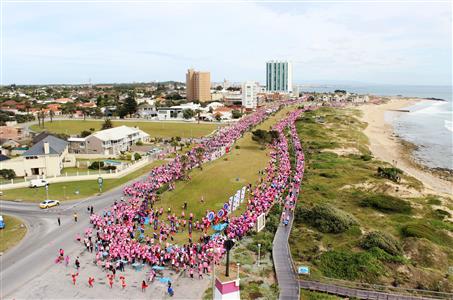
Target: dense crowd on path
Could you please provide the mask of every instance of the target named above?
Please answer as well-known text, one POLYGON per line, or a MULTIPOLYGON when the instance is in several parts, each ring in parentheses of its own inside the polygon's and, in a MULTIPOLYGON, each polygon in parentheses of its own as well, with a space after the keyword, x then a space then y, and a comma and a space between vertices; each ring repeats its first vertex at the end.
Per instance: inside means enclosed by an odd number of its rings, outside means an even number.
POLYGON ((193 149, 183 155, 177 155, 175 159, 165 165, 154 168, 146 179, 132 184, 124 188, 125 199, 115 201, 111 208, 90 216, 92 227, 85 230, 83 241, 88 250, 95 253, 95 261, 97 265, 115 274, 117 270, 124 270, 125 265, 151 265, 150 281, 157 275, 154 270, 164 267, 179 271, 185 271, 187 276, 203 278, 203 274, 210 273, 212 264, 218 264, 225 252, 224 243, 226 239, 239 240, 255 228, 258 216, 268 213, 274 203, 278 203, 284 207, 285 211, 294 210, 303 176, 304 156, 294 123, 304 110, 298 109, 290 113, 271 128, 278 132, 278 138, 271 144, 270 159, 262 178, 256 186, 248 185, 250 195, 244 212, 237 217, 226 214, 221 218, 216 218, 215 223, 222 222, 229 224, 222 234, 208 235, 208 231, 214 221, 204 217, 196 220, 192 213, 187 212, 187 207, 181 211, 181 215, 176 215, 169 210, 158 209, 153 207, 157 190, 167 184, 172 184, 184 176, 185 171, 196 167, 204 162, 218 158, 230 149, 236 140, 253 127, 257 125, 278 110, 279 106, 273 105, 245 117, 235 124, 221 129, 213 136, 202 140, 198 146, 204 151, 193 149), (187 231, 189 241, 183 245, 173 243, 174 234, 187 231), (145 223, 154 228, 153 236, 144 236, 145 223), (195 241, 191 239, 193 231, 199 231, 201 237, 195 241), (290 152, 296 159, 291 166, 290 152))

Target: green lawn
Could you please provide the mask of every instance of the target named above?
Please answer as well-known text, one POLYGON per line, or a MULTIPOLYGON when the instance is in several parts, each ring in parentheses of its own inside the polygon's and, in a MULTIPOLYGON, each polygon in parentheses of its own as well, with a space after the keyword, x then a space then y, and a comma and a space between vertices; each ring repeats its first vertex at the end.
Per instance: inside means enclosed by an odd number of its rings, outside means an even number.
MULTIPOLYGON (((201 137, 209 134, 218 128, 219 124, 208 124, 204 123, 200 124, 194 123, 152 122, 140 122, 118 121, 113 121, 113 126, 119 126, 124 125, 132 127, 137 126, 142 130, 148 133, 152 137, 175 137, 177 136, 185 138, 190 137, 201 137)), ((70 135, 80 134, 84 130, 89 130, 93 127, 96 131, 100 130, 103 123, 101 120, 92 121, 92 120, 87 121, 79 120, 57 120, 52 122, 49 121, 45 122, 44 128, 33 125, 29 128, 37 132, 45 130, 55 133, 62 133, 70 135)))
POLYGON ((343 298, 325 293, 313 292, 314 291, 305 290, 301 289, 300 294, 300 299, 303 300, 334 300, 345 299, 343 298))
MULTIPOLYGON (((197 218, 205 215, 207 209, 220 209, 230 196, 233 196, 236 191, 249 183, 254 184, 259 177, 258 171, 264 169, 268 164, 268 157, 269 149, 261 150, 260 145, 251 139, 252 134, 249 132, 234 145, 241 148, 233 150, 222 158, 205 164, 202 171, 198 168, 193 170, 189 173, 190 180, 184 181, 177 181, 175 190, 166 192, 161 195, 161 200, 156 205, 165 209, 169 207, 175 212, 179 214, 185 200, 188 204, 188 210, 194 213, 197 218), (203 195, 204 203, 200 202, 203 195)), ((278 120, 282 118, 289 109, 286 109, 271 117, 255 128, 259 128, 267 130, 278 120)))
MULTIPOLYGON (((82 181, 58 183, 50 184, 49 189, 49 198, 62 201, 66 200, 70 200, 88 197, 99 193, 99 187, 96 180, 92 180, 90 181, 82 181), (74 193, 78 190, 79 194, 74 193)), ((3 192, 4 196, 1 198, 11 200, 16 200, 20 199, 24 201, 35 202, 42 202, 46 197, 46 190, 42 187, 40 188, 23 188, 7 190, 3 192)), ((123 184, 131 180, 147 173, 153 168, 164 163, 164 161, 156 161, 119 179, 108 179, 104 180, 103 188, 103 192, 110 190, 123 184)))
MULTIPOLYGON (((162 193, 160 201, 156 203, 155 208, 163 207, 165 212, 169 206, 174 213, 180 215, 184 201, 188 202, 188 212, 193 212, 196 219, 206 215, 206 210, 211 209, 218 211, 229 198, 234 195, 237 190, 249 183, 255 184, 259 177, 258 171, 264 169, 268 164, 268 157, 269 149, 261 150, 260 145, 251 139, 252 134, 249 132, 234 145, 241 147, 238 149, 234 149, 222 158, 203 165, 203 170, 195 169, 189 173, 190 179, 186 181, 177 181, 175 190, 162 193), (203 195, 204 203, 200 202, 203 195)), ((287 108, 268 119, 256 127, 267 130, 285 115, 291 109, 287 108)), ((187 240, 187 232, 177 234, 175 241, 176 243, 187 240)), ((151 226, 146 229, 146 234, 153 234, 151 226)), ((245 205, 245 201, 236 212, 237 215, 245 205)), ((195 240, 199 236, 193 236, 195 240)))
POLYGON ((15 245, 24 237, 27 230, 25 226, 21 227, 20 225, 23 224, 21 220, 17 218, 7 215, 3 215, 4 221, 6 225, 4 229, 0 229, 0 252, 4 252, 15 245))

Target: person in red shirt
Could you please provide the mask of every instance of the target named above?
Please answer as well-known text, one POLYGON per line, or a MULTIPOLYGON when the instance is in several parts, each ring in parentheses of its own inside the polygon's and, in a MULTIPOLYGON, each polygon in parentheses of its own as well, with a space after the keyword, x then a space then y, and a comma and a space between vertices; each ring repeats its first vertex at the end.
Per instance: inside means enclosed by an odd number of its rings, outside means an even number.
POLYGON ((142 282, 141 289, 142 287, 142 292, 145 292, 147 287, 148 287, 148 286, 145 281, 144 279, 142 282))
POLYGON ((76 274, 71 274, 73 283, 75 286, 77 277, 79 274, 79 273, 74 273, 76 274))
POLYGON ((94 281, 94 277, 89 277, 88 280, 89 287, 92 288, 93 286, 94 281))

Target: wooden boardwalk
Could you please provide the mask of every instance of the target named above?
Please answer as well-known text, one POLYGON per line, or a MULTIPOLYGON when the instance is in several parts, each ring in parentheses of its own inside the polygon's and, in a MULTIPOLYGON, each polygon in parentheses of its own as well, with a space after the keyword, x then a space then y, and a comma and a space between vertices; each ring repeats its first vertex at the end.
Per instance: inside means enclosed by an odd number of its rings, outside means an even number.
POLYGON ((273 248, 272 253, 275 270, 278 284, 280 292, 279 297, 280 300, 299 300, 300 296, 299 297, 300 289, 295 270, 293 268, 292 258, 289 251, 288 240, 293 222, 293 215, 290 213, 290 223, 286 226, 280 222, 279 226, 273 240, 273 248))
POLYGON ((300 288, 319 292, 323 292, 335 295, 346 297, 353 297, 358 299, 399 300, 410 300, 433 299, 453 299, 453 294, 443 293, 438 293, 434 292, 428 297, 424 296, 420 296, 400 294, 391 293, 368 290, 358 289, 352 288, 312 281, 303 280, 299 280, 299 286, 300 288))

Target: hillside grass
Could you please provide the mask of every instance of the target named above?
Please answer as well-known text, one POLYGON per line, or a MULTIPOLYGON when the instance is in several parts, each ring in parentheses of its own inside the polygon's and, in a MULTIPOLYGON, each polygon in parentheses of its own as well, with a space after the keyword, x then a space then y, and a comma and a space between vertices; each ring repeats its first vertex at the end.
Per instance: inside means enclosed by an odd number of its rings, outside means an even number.
POLYGON ((21 226, 24 223, 20 219, 12 216, 7 215, 3 215, 4 220, 5 224, 5 228, 0 230, 0 252, 5 252, 14 246, 22 240, 26 233, 27 229, 25 225, 21 226))
MULTIPOLYGON (((369 150, 367 137, 362 133, 367 124, 358 120, 359 110, 323 108, 305 114, 296 124, 297 129, 305 152, 306 167, 293 229, 289 240, 292 255, 296 265, 307 265, 311 267, 310 279, 321 280, 327 277, 363 282, 368 282, 416 288, 424 287, 440 291, 453 291, 453 280, 446 275, 448 265, 453 265, 453 254, 450 237, 453 233, 453 224, 445 220, 444 213, 436 211, 432 206, 442 202, 432 197, 422 198, 402 198, 395 194, 390 195, 382 191, 387 184, 395 184, 387 179, 377 176, 377 167, 390 167, 389 164, 373 159, 369 150), (351 215, 358 223, 343 232, 330 233, 317 225, 329 222, 340 225, 341 218, 331 218, 314 222, 303 217, 303 211, 319 205, 329 205, 351 215), (427 265, 423 260, 427 256, 419 255, 413 259, 407 258, 389 250, 387 243, 397 243, 403 246, 409 241, 417 247, 415 240, 423 240, 423 248, 428 243, 443 255, 438 257, 444 263, 433 263, 431 268, 421 267, 427 265), (360 246, 365 234, 374 231, 379 231, 396 239, 391 241, 373 241, 364 248, 360 246)), ((423 184, 403 173, 400 185, 406 188, 421 190, 423 184)), ((326 214, 319 217, 326 218, 326 214)))
MULTIPOLYGON (((216 124, 199 123, 186 122, 143 122, 119 121, 113 120, 112 122, 114 127, 125 125, 126 126, 133 127, 137 126, 142 130, 149 134, 152 138, 157 137, 174 137, 178 136, 183 138, 198 137, 206 136, 222 125, 216 124)), ((46 120, 44 127, 40 127, 36 124, 29 127, 34 131, 39 132, 46 130, 53 133, 62 133, 70 135, 80 134, 84 130, 89 130, 94 127, 95 131, 101 130, 101 127, 104 121, 100 120, 56 120, 50 123, 50 120, 46 120)))

